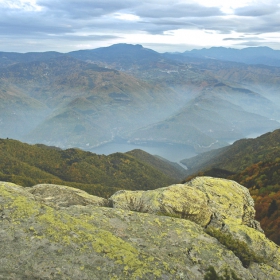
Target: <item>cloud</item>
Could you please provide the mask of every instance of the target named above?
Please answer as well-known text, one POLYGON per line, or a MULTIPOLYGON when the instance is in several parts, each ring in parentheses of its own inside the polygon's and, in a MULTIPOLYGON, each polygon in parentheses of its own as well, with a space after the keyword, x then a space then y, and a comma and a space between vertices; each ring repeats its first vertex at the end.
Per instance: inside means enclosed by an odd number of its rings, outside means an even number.
POLYGON ((151 19, 160 18, 172 18, 176 19, 180 18, 203 17, 208 17, 219 16, 223 15, 220 9, 216 7, 205 7, 197 4, 193 4, 183 3, 178 1, 178 3, 173 3, 172 6, 168 4, 164 4, 167 2, 162 2, 163 4, 159 4, 150 2, 152 3, 148 3, 139 7, 136 7, 135 11, 138 16, 145 18, 153 18, 151 19))
POLYGON ((265 46, 266 46, 266 44, 258 41, 253 41, 249 40, 247 41, 243 41, 245 42, 238 43, 238 45, 250 47, 265 46))
POLYGON ((95 1, 87 0, 59 0, 61 1, 53 0, 38 0, 37 4, 42 7, 50 13, 59 15, 63 15, 66 17, 77 19, 77 18, 82 19, 90 18, 94 17, 98 17, 121 11, 135 6, 137 2, 132 0, 119 1, 109 0, 93 0, 95 1))
MULTIPOLYGON (((132 0, 124 0, 120 1, 112 0, 18 0, 9 1, 0 0, 0 38, 2 50, 9 49, 9 45, 18 46, 25 48, 41 48, 45 44, 46 51, 52 47, 59 51, 78 48, 82 44, 92 48, 99 46, 96 42, 104 41, 104 45, 122 42, 130 43, 129 38, 134 42, 138 39, 137 43, 142 44, 145 33, 147 39, 144 43, 153 44, 159 36, 166 36, 166 42, 160 41, 167 47, 172 39, 170 46, 177 46, 181 49, 184 44, 182 38, 178 37, 176 30, 197 30, 200 37, 204 33, 209 37, 206 32, 212 32, 216 34, 222 34, 225 39, 220 41, 229 44, 237 41, 240 36, 255 36, 272 32, 278 35, 280 23, 280 7, 277 0, 267 0, 265 5, 261 0, 235 1, 233 5, 235 9, 231 8, 222 1, 211 1, 195 0, 144 0, 140 1, 132 0), (59 40, 59 44, 53 40, 59 40), (231 35, 237 33, 236 37, 231 35), (148 42, 152 37, 152 41, 148 42)), ((199 44, 204 41, 197 37, 199 44)), ((185 39, 186 47, 189 41, 185 39)))
POLYGON ((256 37, 242 36, 244 37, 232 38, 225 38, 222 40, 227 41, 243 41, 248 42, 248 40, 259 42, 264 40, 264 38, 256 37))
POLYGON ((278 5, 274 4, 272 5, 265 5, 247 6, 235 9, 235 15, 239 16, 254 17, 259 17, 267 15, 272 15, 276 13, 279 9, 278 5))

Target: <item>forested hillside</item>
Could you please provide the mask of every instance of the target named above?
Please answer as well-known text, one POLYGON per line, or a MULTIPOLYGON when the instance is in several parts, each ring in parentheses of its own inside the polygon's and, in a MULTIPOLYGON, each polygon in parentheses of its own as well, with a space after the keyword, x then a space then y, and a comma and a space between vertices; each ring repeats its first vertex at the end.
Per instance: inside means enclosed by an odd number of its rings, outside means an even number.
POLYGON ((126 154, 130 155, 147 164, 148 164, 161 171, 168 176, 176 179, 180 182, 180 179, 185 177, 187 173, 187 170, 182 167, 177 163, 171 162, 163 158, 159 158, 158 156, 153 156, 150 154, 146 152, 139 149, 135 149, 133 150, 126 153, 126 154))
POLYGON ((202 153, 197 159, 193 158, 188 160, 184 160, 184 163, 190 167, 193 167, 193 174, 188 177, 186 181, 198 175, 204 175, 231 179, 248 188, 255 202, 256 218, 260 223, 266 234, 269 238, 280 245, 280 154, 280 130, 275 130, 274 132, 265 134, 255 139, 246 139, 237 141, 231 146, 207 153, 204 158, 202 153), (201 167, 201 172, 197 172, 201 167))
POLYGON ((0 139, 0 180, 12 182, 23 186, 28 187, 41 183, 49 183, 65 185, 75 187, 86 191, 92 194, 104 197, 108 197, 118 190, 122 189, 141 190, 153 189, 169 185, 179 181, 172 176, 167 175, 158 169, 144 162, 129 154, 116 153, 108 156, 95 154, 77 149, 71 149, 63 150, 55 147, 51 147, 43 145, 28 145, 15 140, 5 139, 0 139))

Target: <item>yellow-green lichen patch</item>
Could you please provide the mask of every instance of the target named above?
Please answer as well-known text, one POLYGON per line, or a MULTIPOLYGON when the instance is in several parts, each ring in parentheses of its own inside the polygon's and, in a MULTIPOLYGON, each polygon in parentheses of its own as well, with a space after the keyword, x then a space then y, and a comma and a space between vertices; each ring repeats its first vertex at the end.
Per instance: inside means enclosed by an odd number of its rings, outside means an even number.
POLYGON ((80 250, 85 250, 88 248, 92 247, 95 252, 104 254, 109 258, 115 261, 116 264, 124 265, 124 271, 129 270, 132 275, 136 277, 148 273, 153 273, 153 269, 149 263, 149 257, 139 253, 137 249, 130 244, 115 236, 111 233, 105 230, 100 229, 87 222, 87 220, 83 220, 71 217, 64 213, 58 213, 54 210, 46 206, 46 213, 37 218, 40 223, 46 225, 45 233, 46 237, 50 240, 68 245, 73 244, 73 243, 78 245, 80 250))
POLYGON ((22 220, 38 214, 39 212, 39 207, 32 198, 31 196, 25 195, 27 196, 19 195, 23 191, 22 188, 18 186, 13 184, 1 183, 0 186, 0 194, 2 198, 3 202, 2 203, 2 207, 6 210, 4 211, 9 211, 9 219, 14 223, 20 222, 22 220))
POLYGON ((277 245, 267 238, 266 238, 264 234, 258 231, 244 225, 237 225, 233 223, 228 225, 228 232, 232 235, 234 239, 244 241, 253 252, 257 255, 264 259, 265 263, 280 270, 280 249, 277 245))
MULTIPOLYGON (((150 256, 140 252, 129 243, 117 237, 109 231, 101 229, 91 224, 85 219, 81 219, 73 217, 62 211, 58 211, 48 206, 39 203, 27 197, 19 195, 8 188, 1 186, 0 190, 2 199, 2 206, 9 211, 9 219, 16 223, 26 224, 27 228, 24 230, 31 240, 42 239, 48 240, 52 243, 57 244, 64 247, 69 246, 78 252, 90 253, 92 251, 102 255, 104 257, 113 260, 116 265, 123 267, 123 273, 129 272, 132 280, 147 274, 156 275, 161 274, 161 269, 155 269, 151 262, 150 256)), ((154 262, 155 266, 158 263, 154 262)))
MULTIPOLYGON (((217 246, 218 242, 213 238, 204 234, 202 228, 198 225, 190 221, 162 216, 161 218, 154 215, 132 212, 130 216, 126 211, 118 209, 104 209, 102 210, 110 212, 110 217, 114 217, 118 220, 121 216, 132 217, 126 222, 132 225, 126 228, 125 236, 129 236, 135 244, 146 247, 151 257, 155 260, 159 260, 163 263, 162 257, 167 255, 169 264, 167 271, 171 272, 172 270, 173 279, 179 279, 185 269, 187 263, 196 266, 202 265, 208 267, 209 257, 213 263, 224 263, 225 257, 235 259, 232 261, 234 268, 241 264, 231 251, 226 252, 221 246, 217 246), (161 247, 163 250, 163 256, 160 253, 161 247), (148 243, 144 240, 149 240, 149 243, 148 243), (185 255, 185 259, 181 257, 185 255)), ((98 224, 100 208, 94 208, 92 219, 98 224)), ((106 228, 110 227, 109 223, 106 222, 101 226, 108 225, 106 228)), ((190 275, 189 271, 186 275, 190 275)))
POLYGON ((276 279, 280 279, 280 271, 273 268, 272 267, 265 264, 258 264, 254 263, 250 266, 249 270, 251 271, 252 275, 254 275, 256 279, 276 279))
POLYGON ((237 224, 248 224, 254 219, 255 213, 254 204, 253 200, 250 195, 248 190, 244 187, 233 181, 223 179, 208 177, 197 177, 186 184, 196 189, 200 190, 206 194, 208 201, 208 205, 213 213, 218 213, 223 219, 227 219, 237 224))
POLYGON ((196 223, 204 226, 209 223, 212 214, 210 210, 207 205, 207 201, 205 193, 197 189, 192 188, 187 185, 177 184, 179 185, 173 185, 165 189, 162 194, 161 209, 162 213, 173 214, 177 214, 181 218, 190 220, 196 222, 196 223))
POLYGON ((203 226, 209 223, 211 215, 212 214, 209 208, 207 207, 206 196, 202 191, 192 188, 186 185, 179 184, 154 190, 144 191, 122 191, 118 192, 109 199, 111 201, 114 208, 128 209, 134 211, 151 213, 192 220, 203 226))

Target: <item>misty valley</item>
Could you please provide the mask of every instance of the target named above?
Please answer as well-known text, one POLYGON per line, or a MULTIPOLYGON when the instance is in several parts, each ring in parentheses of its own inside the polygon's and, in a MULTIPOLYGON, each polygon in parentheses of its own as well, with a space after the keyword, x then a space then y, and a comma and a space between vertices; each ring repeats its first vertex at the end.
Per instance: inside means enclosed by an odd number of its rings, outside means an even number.
MULTIPOLYGON (((104 144, 95 148, 90 149, 91 152, 98 154, 103 154, 108 155, 113 153, 120 152, 124 153, 136 149, 140 149, 152 155, 159 156, 170 161, 175 162, 179 164, 182 159, 193 157, 197 154, 193 147, 181 144, 177 144, 159 143, 155 142, 138 144, 131 143, 123 140, 118 140, 105 144, 104 144)), ((185 166, 182 167, 186 168, 185 166)))
MULTIPOLYGON (((76 147, 82 149, 105 154, 138 148, 176 162, 203 152, 227 146, 236 140, 265 133, 279 128, 280 110, 279 94, 280 80, 280 68, 269 64, 278 60, 269 60, 267 65, 256 64, 256 57, 247 56, 243 63, 237 60, 232 62, 234 55, 230 53, 221 60, 217 55, 222 50, 211 48, 211 57, 205 50, 181 53, 158 53, 139 45, 117 44, 109 47, 90 50, 76 51, 64 54, 56 52, 32 53, 0 53, 0 137, 16 139, 29 143, 38 143, 65 148, 76 147)), ((267 48, 258 48, 258 59, 274 54, 274 59, 278 52, 267 48)), ((240 52, 245 57, 248 51, 240 52)))

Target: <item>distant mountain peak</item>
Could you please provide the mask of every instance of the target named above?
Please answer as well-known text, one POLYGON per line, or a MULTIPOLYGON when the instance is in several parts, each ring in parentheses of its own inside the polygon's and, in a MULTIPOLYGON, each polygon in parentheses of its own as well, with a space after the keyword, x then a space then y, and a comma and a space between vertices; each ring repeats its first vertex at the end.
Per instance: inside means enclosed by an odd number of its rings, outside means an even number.
POLYGON ((139 44, 133 44, 121 43, 117 43, 119 44, 114 44, 108 47, 109 48, 119 48, 119 47, 123 48, 127 47, 125 48, 136 48, 140 49, 138 48, 143 48, 143 46, 139 44))

